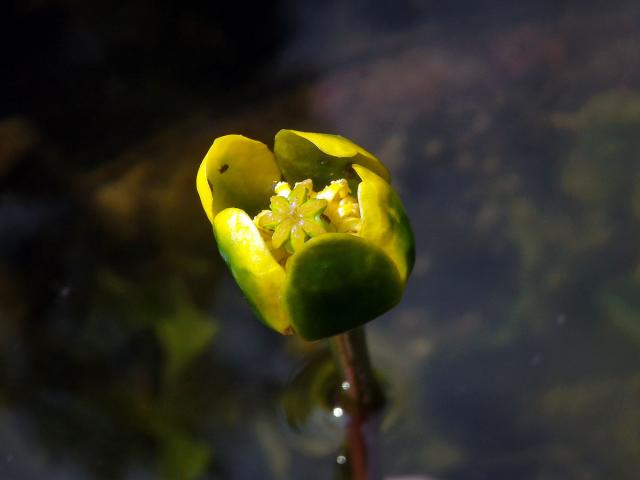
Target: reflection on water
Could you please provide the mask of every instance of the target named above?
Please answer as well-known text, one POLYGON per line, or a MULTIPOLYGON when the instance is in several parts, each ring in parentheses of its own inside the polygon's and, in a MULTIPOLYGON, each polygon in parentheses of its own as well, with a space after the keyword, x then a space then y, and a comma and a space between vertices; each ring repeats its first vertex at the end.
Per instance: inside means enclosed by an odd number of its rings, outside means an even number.
POLYGON ((338 382, 330 364, 299 374, 322 355, 323 346, 278 336, 257 323, 221 263, 193 188, 196 168, 214 136, 235 131, 270 143, 279 127, 342 133, 379 155, 389 167, 416 229, 418 260, 401 307, 370 324, 372 359, 387 381, 390 400, 382 425, 380 464, 389 478, 490 479, 636 479, 640 473, 640 151, 639 6, 622 0, 614 7, 596 2, 492 2, 471 8, 466 2, 394 2, 393 9, 380 2, 330 2, 320 11, 309 2, 267 2, 250 16, 243 5, 212 6, 195 0, 175 8, 137 0, 117 9, 107 2, 9 2, 0 32, 9 49, 0 105, 0 479, 328 479, 340 462, 341 420, 330 398, 316 396, 324 382, 338 382))

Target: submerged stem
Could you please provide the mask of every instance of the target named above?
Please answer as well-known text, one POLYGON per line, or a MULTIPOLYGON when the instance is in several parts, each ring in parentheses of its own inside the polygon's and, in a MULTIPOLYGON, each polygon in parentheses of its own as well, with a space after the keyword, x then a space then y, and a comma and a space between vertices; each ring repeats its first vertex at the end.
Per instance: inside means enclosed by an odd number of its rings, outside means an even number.
POLYGON ((380 412, 385 403, 384 394, 374 374, 369 357, 364 326, 336 336, 330 339, 332 350, 339 364, 343 380, 342 387, 344 407, 347 414, 347 432, 346 436, 349 466, 352 480, 379 480, 380 476, 376 447, 378 419, 376 414, 380 412))

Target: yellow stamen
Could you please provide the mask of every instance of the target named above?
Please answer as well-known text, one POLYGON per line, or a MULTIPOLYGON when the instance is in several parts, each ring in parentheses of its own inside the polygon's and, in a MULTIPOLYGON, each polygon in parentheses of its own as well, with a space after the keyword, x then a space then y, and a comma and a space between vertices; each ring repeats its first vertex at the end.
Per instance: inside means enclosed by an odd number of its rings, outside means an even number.
POLYGON ((270 210, 263 210, 253 219, 278 262, 286 264, 289 257, 302 247, 307 240, 331 231, 358 235, 361 225, 360 210, 356 198, 351 195, 348 183, 345 179, 333 181, 319 192, 314 192, 312 180, 309 179, 295 183, 293 190, 287 182, 278 182, 274 188, 275 195, 271 197, 270 210))

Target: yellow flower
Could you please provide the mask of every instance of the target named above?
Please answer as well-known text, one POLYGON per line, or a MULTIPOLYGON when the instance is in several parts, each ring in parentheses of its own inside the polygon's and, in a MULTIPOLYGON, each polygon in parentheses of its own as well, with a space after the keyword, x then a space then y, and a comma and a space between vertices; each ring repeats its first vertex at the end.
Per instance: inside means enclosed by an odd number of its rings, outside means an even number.
POLYGON ((414 244, 413 233, 401 202, 389 183, 389 173, 376 157, 347 139, 334 135, 282 130, 276 135, 273 154, 263 143, 238 135, 229 135, 216 139, 202 163, 197 176, 197 188, 205 211, 212 224, 219 249, 241 289, 262 321, 281 333, 297 333, 305 339, 314 340, 342 333, 369 321, 398 304, 414 261, 414 244))

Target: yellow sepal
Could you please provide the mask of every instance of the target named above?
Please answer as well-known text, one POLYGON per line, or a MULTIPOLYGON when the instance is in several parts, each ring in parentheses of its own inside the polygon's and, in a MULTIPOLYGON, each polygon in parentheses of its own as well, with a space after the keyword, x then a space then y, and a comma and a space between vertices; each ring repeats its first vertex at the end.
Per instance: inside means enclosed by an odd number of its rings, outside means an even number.
POLYGON ((358 188, 358 200, 361 212, 361 228, 359 233, 360 237, 382 248, 393 261, 398 269, 401 278, 406 282, 415 260, 414 236, 407 216, 399 198, 388 182, 361 165, 353 165, 354 169, 362 181, 358 188))
POLYGON ((286 277, 285 270, 274 258, 253 221, 244 211, 236 208, 227 208, 216 215, 213 222, 214 230, 219 249, 223 258, 231 270, 236 281, 258 316, 266 325, 284 334, 291 333, 290 329, 291 323, 283 301, 283 291, 286 277))
POLYGON ((372 154, 348 139, 338 135, 304 132, 283 129, 279 131, 275 138, 274 149, 276 160, 286 180, 290 182, 298 182, 309 178, 318 189, 330 184, 331 181, 345 178, 349 183, 351 190, 355 191, 359 180, 351 168, 352 164, 362 165, 388 181, 389 173, 385 166, 372 154))
POLYGON ((215 140, 205 157, 199 169, 196 182, 198 191, 206 214, 210 221, 221 211, 230 207, 237 207, 252 215, 257 214, 268 202, 269 198, 273 193, 273 187, 280 179, 281 175, 273 154, 264 143, 239 135, 226 135, 215 140))

